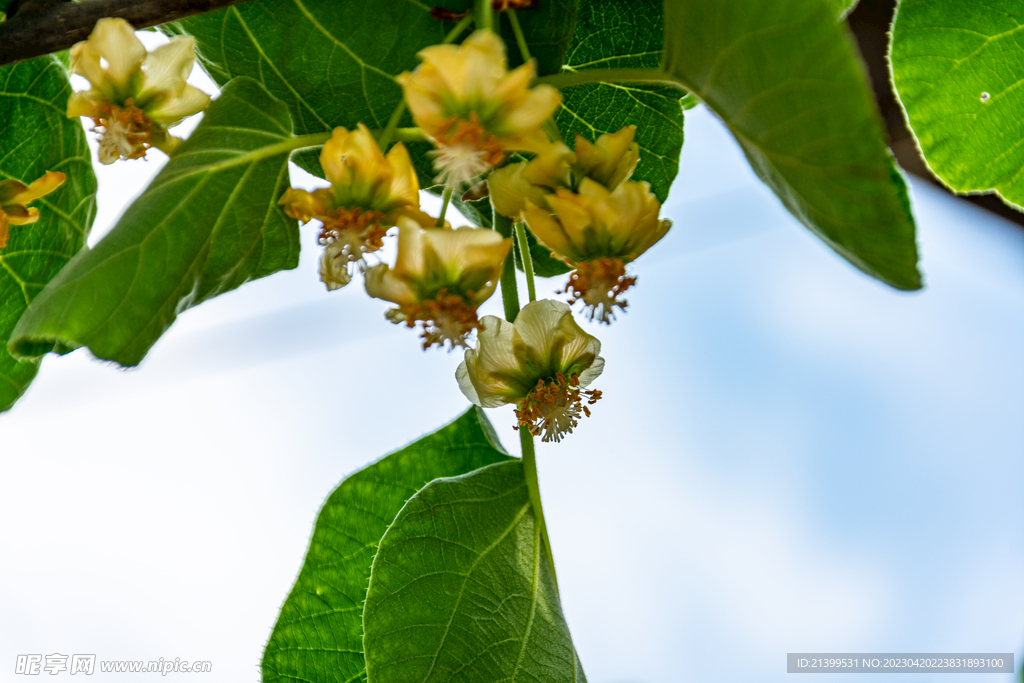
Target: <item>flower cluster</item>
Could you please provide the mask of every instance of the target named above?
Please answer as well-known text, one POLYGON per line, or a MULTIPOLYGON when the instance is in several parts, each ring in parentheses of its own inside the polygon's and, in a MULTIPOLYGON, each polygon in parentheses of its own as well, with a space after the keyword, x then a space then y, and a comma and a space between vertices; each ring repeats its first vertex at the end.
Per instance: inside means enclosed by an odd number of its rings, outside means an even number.
POLYGON ((69 118, 84 116, 93 120, 99 143, 99 161, 107 165, 119 159, 143 158, 152 146, 169 155, 181 140, 169 134, 168 129, 184 119, 205 109, 210 100, 209 96, 185 82, 195 62, 194 40, 190 37, 176 37, 150 54, 136 36, 131 25, 122 19, 106 18, 99 20, 89 38, 73 46, 70 53, 72 72, 85 77, 92 86, 88 91, 74 92, 68 100, 67 113, 69 118))
MULTIPOLYGON (((397 77, 415 124, 435 148, 429 153, 446 200, 439 219, 420 209, 420 180, 404 143, 386 144, 396 135, 393 127, 376 133, 360 123, 353 129, 335 128, 323 146, 319 161, 329 186, 311 190, 289 188, 277 201, 287 215, 304 223, 319 222, 320 277, 329 291, 340 289, 362 272, 367 294, 394 304, 385 315, 390 322, 420 329, 422 346, 466 350, 456 376, 464 395, 481 407, 514 404, 518 427, 556 443, 573 430, 602 394, 587 387, 603 372, 600 342, 577 324, 570 306, 582 301, 589 319, 607 323, 628 304, 622 294, 637 281, 626 267, 664 236, 671 223, 659 219, 660 205, 647 183, 631 180, 641 158, 633 125, 590 141, 577 134, 572 149, 560 139, 552 117, 562 101, 558 89, 534 82, 537 65, 531 60, 509 71, 503 39, 487 28, 470 34, 461 44, 439 44, 420 51, 418 67, 397 77), (514 241, 491 229, 449 226, 443 216, 453 192, 469 187, 473 197, 489 196, 495 212, 525 225, 541 244, 574 268, 565 289, 569 304, 551 300, 531 301, 510 321, 478 314, 479 307, 495 293, 514 241), (367 263, 368 256, 378 257, 395 232, 398 248, 393 262, 367 263)), ((99 134, 100 161, 142 158, 152 146, 170 153, 178 142, 167 128, 206 107, 210 98, 185 82, 196 59, 191 38, 177 38, 149 54, 125 21, 107 18, 98 22, 90 38, 71 49, 72 69, 89 80, 91 88, 70 97, 67 115, 91 117, 99 134)), ((0 247, 6 239, 7 225, 34 221, 38 214, 24 204, 55 188, 64 178, 51 172, 28 187, 10 180, 0 184, 0 247)))

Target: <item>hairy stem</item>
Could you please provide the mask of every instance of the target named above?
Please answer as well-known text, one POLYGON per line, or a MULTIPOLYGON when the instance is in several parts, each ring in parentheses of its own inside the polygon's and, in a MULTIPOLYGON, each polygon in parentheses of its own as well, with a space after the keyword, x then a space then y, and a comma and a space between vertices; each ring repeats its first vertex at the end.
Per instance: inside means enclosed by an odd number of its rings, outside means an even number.
POLYGON ((531 302, 536 301, 536 296, 534 270, 526 232, 525 224, 518 221, 515 225, 516 237, 526 277, 529 300, 531 302))
POLYGON ((6 21, 0 23, 0 66, 66 49, 88 38, 98 20, 107 17, 123 18, 138 29, 154 26, 248 1, 244 0, 90 0, 82 2, 37 4, 39 10, 29 3, 6 21))
MULTIPOLYGON (((514 255, 510 250, 505 260, 500 280, 501 291, 506 319, 510 322, 514 322, 520 310, 516 278, 516 270, 514 260, 514 255)), ((511 220, 493 210, 492 226, 498 233, 507 238, 512 236, 513 227, 511 220)))
POLYGON ((389 144, 394 136, 398 123, 405 111, 406 107, 404 98, 396 107, 378 140, 378 144, 382 152, 386 152, 389 144))

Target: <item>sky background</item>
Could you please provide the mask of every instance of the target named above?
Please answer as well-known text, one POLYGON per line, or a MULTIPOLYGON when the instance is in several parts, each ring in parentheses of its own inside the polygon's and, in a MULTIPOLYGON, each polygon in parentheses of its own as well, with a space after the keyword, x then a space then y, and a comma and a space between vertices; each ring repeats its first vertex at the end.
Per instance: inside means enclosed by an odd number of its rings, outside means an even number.
MULTIPOLYGON (((753 174, 722 124, 700 107, 688 112, 680 172, 662 214, 675 222, 667 237, 634 265, 639 279, 626 314, 609 328, 581 322, 602 341, 607 370, 595 384, 604 396, 590 419, 560 445, 539 445, 540 478, 567 620, 591 683, 786 680, 786 652, 1015 652, 1019 672, 1024 628, 1024 231, 920 182, 912 182, 926 290, 901 294, 854 270, 794 220, 753 174)), ((256 682, 262 648, 302 562, 315 516, 325 497, 347 474, 452 420, 468 406, 454 379, 459 353, 421 352, 415 333, 384 320, 387 303, 368 298, 359 283, 329 295, 317 278, 316 227, 305 226, 300 267, 245 286, 182 315, 137 369, 123 370, 81 352, 47 359, 27 395, 0 422, 0 680, 12 680, 16 654, 93 653, 101 660, 210 659, 215 681, 256 682)), ((99 167, 99 214, 91 241, 95 243, 164 163, 155 150, 148 160, 99 167)), ((507 448, 517 448, 511 408, 488 411, 507 448)), ((940 675, 939 680, 1010 682, 1011 675, 940 675)), ((871 678, 911 683, 937 677, 905 674, 871 678)), ((539 285, 548 295, 563 284, 560 278, 539 285)), ((811 674, 800 681, 848 679, 811 674)), ((295 183, 312 182, 293 166, 295 183)), ((497 295, 484 312, 500 313, 497 295)))

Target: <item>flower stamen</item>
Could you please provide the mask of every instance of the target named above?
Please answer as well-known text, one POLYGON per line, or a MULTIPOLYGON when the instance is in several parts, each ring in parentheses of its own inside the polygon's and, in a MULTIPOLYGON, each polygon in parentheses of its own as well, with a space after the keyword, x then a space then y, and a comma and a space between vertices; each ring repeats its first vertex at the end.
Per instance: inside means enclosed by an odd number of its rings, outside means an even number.
POLYGON ((597 402, 602 396, 599 390, 581 390, 578 375, 572 374, 568 378, 560 371, 550 380, 539 379, 536 386, 514 411, 519 422, 514 428, 524 427, 534 436, 539 436, 543 432, 543 441, 559 442, 577 426, 581 414, 590 417, 591 413, 588 406, 597 402), (582 402, 586 399, 586 405, 582 402))
POLYGON ((495 136, 487 134, 480 122, 476 112, 470 112, 468 121, 454 116, 446 120, 434 134, 437 149, 430 153, 434 158, 435 167, 438 171, 436 181, 454 189, 462 186, 482 175, 502 161, 504 157, 504 149, 495 136))
POLYGON ((620 296, 637 282, 637 277, 627 276, 625 263, 620 258, 601 258, 581 263, 570 275, 564 290, 557 292, 571 295, 568 304, 573 305, 581 301, 585 304, 584 311, 590 321, 596 319, 605 324, 610 324, 615 318, 614 310, 616 306, 624 311, 629 303, 620 296))
POLYGON ((467 348, 466 340, 469 334, 480 327, 475 306, 468 305, 461 296, 447 293, 446 289, 437 294, 436 298, 405 304, 386 313, 389 320, 396 324, 404 322, 411 329, 419 322, 422 328, 421 337, 424 351, 436 344, 442 349, 447 341, 451 352, 456 346, 467 348))
POLYGON ((153 121, 140 109, 134 105, 133 100, 129 98, 123 107, 109 103, 99 107, 97 114, 93 116, 94 130, 98 135, 99 152, 100 160, 104 163, 110 163, 117 159, 133 159, 144 158, 151 147, 153 121))

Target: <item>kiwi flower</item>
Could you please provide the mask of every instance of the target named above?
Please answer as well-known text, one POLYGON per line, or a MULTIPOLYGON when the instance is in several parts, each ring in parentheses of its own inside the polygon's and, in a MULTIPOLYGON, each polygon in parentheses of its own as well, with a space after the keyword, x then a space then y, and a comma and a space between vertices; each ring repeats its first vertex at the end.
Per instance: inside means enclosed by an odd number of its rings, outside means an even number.
POLYGON ((136 36, 131 25, 122 19, 104 18, 99 20, 89 38, 72 47, 70 55, 72 71, 85 77, 92 86, 90 90, 72 93, 68 101, 67 114, 69 118, 84 116, 93 119, 99 142, 99 160, 106 165, 120 159, 143 158, 150 147, 156 147, 169 155, 181 140, 169 134, 167 129, 187 117, 203 110, 210 101, 209 96, 185 82, 195 62, 194 39, 190 37, 176 37, 150 54, 136 36))
POLYGON ((65 174, 58 172, 48 172, 40 178, 28 185, 16 180, 8 180, 0 181, 0 250, 6 246, 9 234, 9 224, 18 226, 34 223, 39 219, 38 209, 28 207, 27 204, 57 189, 65 181, 65 174))
POLYGON ((366 269, 365 255, 381 248, 388 228, 395 226, 400 217, 409 217, 425 225, 433 224, 433 219, 419 209, 419 184, 407 150, 401 143, 394 145, 385 157, 366 127, 360 123, 357 129, 350 131, 341 127, 335 129, 321 151, 320 162, 331 187, 308 191, 289 187, 279 201, 288 215, 305 223, 315 219, 322 223, 318 241, 325 249, 320 262, 320 274, 329 291, 345 286, 351 281, 355 268, 366 269))
POLYGON ((511 245, 511 239, 505 239, 493 230, 465 227, 453 230, 448 228, 424 228, 406 217, 399 220, 398 252, 395 266, 391 269, 383 263, 366 270, 365 287, 371 296, 398 304, 385 315, 395 324, 404 322, 410 328, 421 322, 424 350, 435 344, 442 348, 447 341, 450 350, 459 345, 465 348, 468 335, 479 326, 477 307, 492 295, 497 286, 505 257, 511 245))
POLYGON ((625 310, 628 302, 620 296, 637 281, 626 273, 626 265, 633 261, 663 237, 672 225, 669 220, 659 220, 660 204, 646 182, 624 181, 612 191, 595 180, 583 178, 576 193, 564 188, 557 188, 554 194, 545 196, 546 208, 537 207, 528 198, 522 215, 530 229, 541 243, 576 269, 571 274, 565 292, 571 294, 570 305, 583 301, 590 320, 597 319, 606 324, 610 323, 616 307, 625 310))
POLYGON ((536 74, 536 65, 532 61, 508 72, 505 47, 500 37, 490 30, 482 29, 473 33, 460 45, 435 45, 421 50, 418 55, 423 62, 411 73, 405 72, 397 78, 415 122, 436 143, 435 166, 439 173, 436 181, 454 189, 470 182, 502 161, 506 151, 541 152, 550 142, 540 126, 554 113, 561 101, 559 90, 547 85, 529 86, 536 74))
POLYGON ((482 320, 476 349, 468 350, 456 373, 460 388, 470 401, 479 406, 492 408, 507 404, 516 404, 517 428, 526 428, 535 436, 543 434, 543 441, 559 441, 576 427, 581 414, 590 416, 589 407, 601 397, 601 392, 583 389, 603 372, 604 360, 600 355, 601 341, 582 330, 575 321, 569 305, 551 300, 539 300, 525 305, 512 324, 494 316, 485 316, 482 320))
POLYGON ((627 126, 612 134, 602 134, 594 144, 577 134, 575 140, 575 151, 569 150, 563 142, 552 143, 531 161, 507 165, 490 174, 487 181, 495 210, 518 221, 528 199, 536 206, 547 208, 545 196, 560 188, 575 189, 583 178, 590 178, 612 191, 631 177, 639 161, 639 147, 634 141, 636 126, 627 126))

